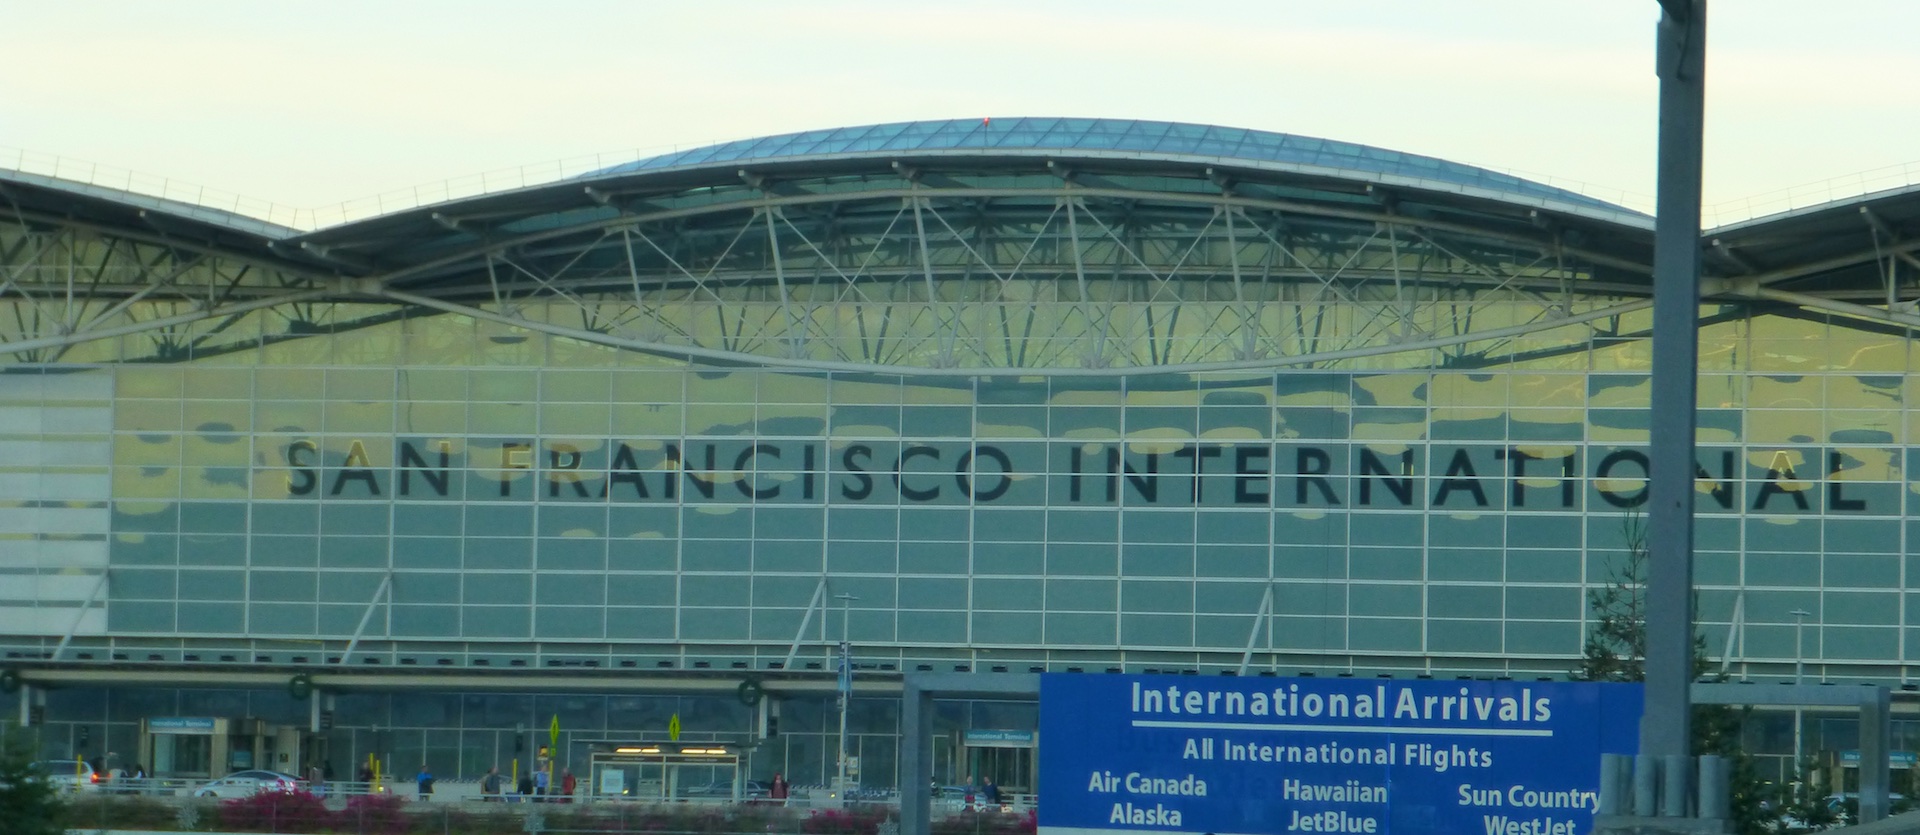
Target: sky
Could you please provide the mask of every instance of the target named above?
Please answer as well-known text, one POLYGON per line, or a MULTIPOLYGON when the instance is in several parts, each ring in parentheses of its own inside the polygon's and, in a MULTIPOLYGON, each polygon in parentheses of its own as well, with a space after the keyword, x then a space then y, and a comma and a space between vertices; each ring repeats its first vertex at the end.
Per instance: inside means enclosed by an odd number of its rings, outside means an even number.
MULTIPOLYGON (((75 161, 300 208, 318 208, 479 174, 599 155, 609 164, 682 147, 808 129, 919 119, 1077 115, 1207 123, 1345 140, 1498 169, 1648 209, 1654 192, 1657 86, 1653 62, 1656 0, 1018 0, 813 0, 807 3, 735 0, 463 0, 457 2, 170 0, 164 3, 0 0, 0 168, 60 157, 62 172, 84 170, 75 161)), ((1920 4, 1909 0, 1712 0, 1709 11, 1705 196, 1709 216, 1763 213, 1920 178, 1920 108, 1903 105, 1905 81, 1920 76, 1920 4)))

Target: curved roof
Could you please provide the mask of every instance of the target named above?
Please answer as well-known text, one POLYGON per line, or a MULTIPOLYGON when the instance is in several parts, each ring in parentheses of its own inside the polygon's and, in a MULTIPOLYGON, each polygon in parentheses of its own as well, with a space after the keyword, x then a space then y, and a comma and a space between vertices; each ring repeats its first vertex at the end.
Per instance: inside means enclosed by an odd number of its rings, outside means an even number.
POLYGON ((8 169, 0 168, 0 210, 23 219, 80 223, 107 230, 114 230, 133 239, 147 239, 208 249, 286 266, 305 262, 283 250, 282 244, 299 234, 298 230, 235 212, 115 188, 8 169))
MULTIPOLYGON (((1432 345, 1490 341, 1639 311, 1651 291, 1652 218, 1594 198, 1471 166, 1350 143, 1238 129, 1150 121, 1031 118, 913 122, 813 131, 725 143, 642 159, 572 178, 410 208, 303 233, 218 211, 19 172, 0 171, 0 217, 37 229, 70 224, 158 246, 232 257, 279 270, 180 272, 133 265, 143 281, 96 285, 90 292, 189 304, 185 313, 117 326, 124 332, 314 298, 398 304, 399 315, 425 308, 642 351, 723 361, 870 369, 925 365, 925 373, 1027 373, 1042 366, 1078 373, 1150 373, 1174 366, 1150 304, 1138 320, 1073 311, 989 338, 982 318, 965 357, 924 330, 950 321, 943 305, 1029 309, 1038 297, 1062 311, 1093 296, 1079 281, 1108 282, 1096 295, 1123 303, 1282 299, 1289 284, 1305 290, 1284 303, 1394 303, 1337 336, 1355 345, 1297 355, 1319 362, 1432 345), (1524 294, 1541 305, 1534 320, 1492 329, 1471 304, 1432 305, 1434 323, 1419 300, 1462 292, 1524 294), (531 322, 518 305, 553 300, 587 309, 604 300, 649 294, 671 301, 579 325, 531 322), (741 309, 777 304, 786 315, 761 317, 752 335, 724 316, 713 333, 671 319, 681 299, 741 309), (960 304, 919 285, 950 280, 960 304), (1107 352, 1109 338, 1127 343, 1120 364, 1107 352), (1245 266, 1258 266, 1258 289, 1243 287, 1245 266), (1035 292, 1001 293, 1016 278, 1035 292), (1100 339, 1078 340, 1080 327, 1099 330, 1100 339), (889 324, 868 334, 869 314, 889 324)), ((1892 285, 1892 259, 1920 263, 1920 187, 1906 187, 1710 230, 1703 237, 1704 296, 1920 330, 1907 283, 1892 285)), ((1196 363, 1262 368, 1292 349, 1288 334, 1256 334, 1279 348, 1237 341, 1230 329, 1206 327, 1180 349, 1196 363)), ((99 337, 52 330, 0 345, 20 351, 99 337)), ((45 298, 73 296, 50 269, 45 298)))
POLYGON ((1175 157, 1197 157, 1302 167, 1332 171, 1414 178, 1611 211, 1632 211, 1591 197, 1501 173, 1436 158, 1334 140, 1238 128, 1142 120, 1024 117, 1003 119, 919 121, 816 130, 740 140, 669 153, 602 169, 580 179, 718 163, 954 150, 1107 152, 1175 157))

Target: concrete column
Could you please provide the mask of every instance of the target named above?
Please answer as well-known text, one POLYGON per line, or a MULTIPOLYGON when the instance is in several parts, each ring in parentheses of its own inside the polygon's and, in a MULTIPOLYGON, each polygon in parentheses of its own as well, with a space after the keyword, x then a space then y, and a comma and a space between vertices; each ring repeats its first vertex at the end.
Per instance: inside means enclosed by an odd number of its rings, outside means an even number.
POLYGON ((917 675, 909 674, 903 677, 900 755, 901 759, 900 818, 902 835, 927 835, 930 831, 931 793, 931 753, 929 746, 933 731, 932 722, 934 714, 932 693, 922 687, 917 675))
POLYGON ((1639 817, 1653 817, 1658 813, 1659 779, 1660 758, 1647 754, 1639 754, 1634 757, 1632 803, 1630 814, 1639 817))
POLYGON ((1861 698, 1860 717, 1860 780, 1859 823, 1865 824, 1884 819, 1889 813, 1889 794, 1890 786, 1889 747, 1891 735, 1890 712, 1890 693, 1887 687, 1873 687, 1861 698))

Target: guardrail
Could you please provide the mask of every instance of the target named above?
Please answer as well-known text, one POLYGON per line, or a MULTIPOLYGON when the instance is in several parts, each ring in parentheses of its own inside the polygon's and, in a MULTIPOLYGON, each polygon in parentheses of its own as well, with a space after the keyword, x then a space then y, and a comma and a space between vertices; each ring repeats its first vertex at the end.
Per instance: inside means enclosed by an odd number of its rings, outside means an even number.
MULTIPOLYGON (((551 803, 646 805, 687 807, 726 806, 784 807, 798 810, 897 808, 901 800, 897 789, 859 790, 841 799, 823 787, 796 787, 788 798, 749 797, 738 800, 717 796, 693 796, 673 798, 638 798, 592 794, 583 787, 573 795, 522 795, 516 791, 492 795, 481 792, 479 780, 436 781, 433 793, 419 796, 415 785, 410 780, 372 782, 332 781, 316 788, 303 787, 300 791, 325 800, 371 795, 396 797, 413 802, 443 804, 528 804, 551 803)), ((171 801, 232 800, 236 797, 200 798, 197 793, 211 781, 201 778, 122 778, 62 789, 73 798, 139 798, 171 801)), ((931 806, 935 814, 992 813, 1023 814, 1038 807, 1038 795, 1028 793, 1004 793, 998 803, 989 803, 982 795, 964 798, 935 797, 931 806)))
MULTIPOLYGON (((68 796, 65 822, 71 831, 138 833, 189 831, 245 833, 332 832, 344 835, 391 835, 398 832, 491 835, 546 832, 745 835, 899 835, 897 798, 815 806, 814 798, 756 799, 735 804, 725 801, 548 803, 487 801, 475 795, 452 797, 438 793, 423 798, 404 793, 367 792, 365 784, 330 785, 325 797, 304 792, 266 793, 247 798, 217 799, 192 796, 187 790, 195 780, 132 781, 122 788, 149 789, 151 793, 85 792, 68 796)), ((1030 797, 1012 796, 994 808, 933 808, 937 831, 970 835, 1031 835, 1034 821, 1030 797)))

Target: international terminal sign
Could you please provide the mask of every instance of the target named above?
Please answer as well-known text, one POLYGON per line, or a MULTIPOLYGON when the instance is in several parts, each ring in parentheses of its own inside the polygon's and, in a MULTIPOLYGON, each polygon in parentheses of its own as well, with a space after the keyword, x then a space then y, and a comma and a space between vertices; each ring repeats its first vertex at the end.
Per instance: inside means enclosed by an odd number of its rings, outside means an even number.
POLYGON ((1601 753, 1636 753, 1642 698, 1640 685, 1548 682, 1047 674, 1041 680, 1040 835, 1158 832, 1234 835, 1312 833, 1491 835, 1583 835, 1597 810, 1601 753))

